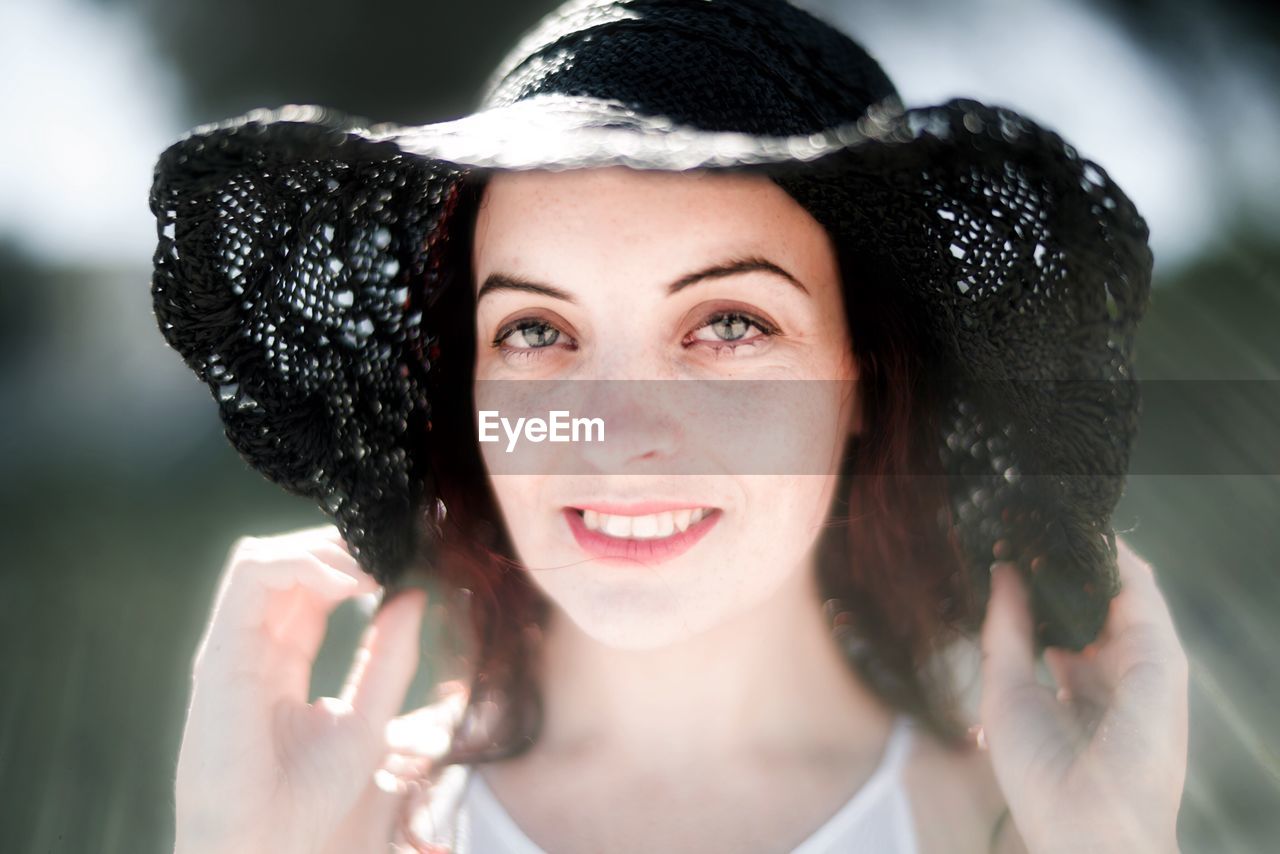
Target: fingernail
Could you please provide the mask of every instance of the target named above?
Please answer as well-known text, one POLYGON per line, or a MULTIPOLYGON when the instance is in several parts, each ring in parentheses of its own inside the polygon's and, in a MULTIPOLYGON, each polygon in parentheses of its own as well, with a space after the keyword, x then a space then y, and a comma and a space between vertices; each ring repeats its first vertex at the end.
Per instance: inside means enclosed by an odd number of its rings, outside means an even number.
POLYGON ((1016 576, 1016 565, 1010 561, 995 561, 990 565, 991 587, 994 590, 997 586, 1002 588, 1010 584, 1010 577, 1016 576))
POLYGON ((376 611, 381 601, 384 592, 384 588, 379 588, 377 591, 361 595, 356 600, 358 609, 363 616, 371 618, 376 611))

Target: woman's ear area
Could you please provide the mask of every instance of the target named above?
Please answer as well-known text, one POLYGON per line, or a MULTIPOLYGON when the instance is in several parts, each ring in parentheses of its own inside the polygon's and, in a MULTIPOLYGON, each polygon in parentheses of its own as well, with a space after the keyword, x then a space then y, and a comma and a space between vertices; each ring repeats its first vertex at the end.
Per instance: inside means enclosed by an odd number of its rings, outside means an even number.
MULTIPOLYGON (((864 432, 865 424, 863 398, 860 385, 860 367, 858 359, 850 341, 846 340, 846 346, 842 356, 839 374, 844 385, 844 408, 843 415, 846 419, 847 427, 845 433, 847 437, 859 436, 864 432)), ((846 328, 845 335, 849 334, 846 328)))
POLYGON ((849 383, 846 402, 848 427, 847 432, 848 437, 861 436, 865 428, 864 409, 856 369, 849 383))
POLYGON ((849 423, 848 436, 861 436, 864 431, 863 412, 861 404, 857 394, 855 384, 855 392, 852 396, 850 405, 852 410, 849 423))

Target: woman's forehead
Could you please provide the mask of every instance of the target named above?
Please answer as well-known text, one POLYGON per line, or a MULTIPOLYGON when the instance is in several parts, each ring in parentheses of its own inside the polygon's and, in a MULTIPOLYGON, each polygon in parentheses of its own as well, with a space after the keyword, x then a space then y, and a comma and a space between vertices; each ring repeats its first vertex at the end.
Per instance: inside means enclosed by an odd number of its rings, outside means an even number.
POLYGON ((662 266, 665 256, 692 258, 711 255, 767 253, 782 255, 794 264, 815 253, 830 252, 827 235, 820 225, 777 184, 763 174, 722 170, 679 172, 634 169, 619 166, 563 171, 532 170, 495 172, 487 181, 477 217, 474 254, 481 276, 489 266, 518 264, 555 268, 573 264, 662 266))

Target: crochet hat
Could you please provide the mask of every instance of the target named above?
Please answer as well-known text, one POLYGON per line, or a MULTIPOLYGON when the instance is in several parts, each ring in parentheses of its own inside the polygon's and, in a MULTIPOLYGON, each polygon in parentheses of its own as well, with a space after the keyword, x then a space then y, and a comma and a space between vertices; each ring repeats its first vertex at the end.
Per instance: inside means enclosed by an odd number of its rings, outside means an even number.
POLYGON ((1148 300, 1151 260, 1145 223, 1121 189, 1059 136, 1012 111, 964 99, 906 110, 887 76, 861 46, 813 15, 777 0, 577 0, 551 14, 525 36, 496 70, 476 112, 453 121, 417 126, 375 124, 319 107, 291 106, 197 127, 161 153, 149 199, 159 230, 152 287, 156 317, 164 337, 213 392, 229 440, 250 465, 288 491, 315 500, 334 521, 363 566, 385 584, 430 550, 437 501, 431 464, 430 418, 458 401, 432 399, 432 363, 439 355, 430 315, 438 295, 458 283, 447 224, 464 179, 500 169, 559 169, 614 165, 663 170, 748 169, 770 175, 827 229, 837 247, 873 260, 905 298, 924 306, 926 337, 949 365, 950 392, 937 442, 939 465, 951 478, 950 535, 975 567, 986 568, 999 538, 1040 562, 1030 584, 1040 641, 1077 648, 1095 637, 1117 586, 1111 513, 1120 497, 1139 407, 1132 369, 1133 333, 1148 300))

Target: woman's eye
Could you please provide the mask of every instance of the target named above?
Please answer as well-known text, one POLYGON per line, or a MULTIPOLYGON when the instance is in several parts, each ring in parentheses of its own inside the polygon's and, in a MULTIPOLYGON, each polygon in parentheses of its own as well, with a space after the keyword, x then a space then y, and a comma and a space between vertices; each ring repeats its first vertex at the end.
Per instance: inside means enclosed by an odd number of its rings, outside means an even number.
POLYGON ((494 339, 492 346, 506 352, 523 351, 518 355, 533 355, 532 351, 549 348, 561 340, 562 332, 547 322, 529 319, 516 322, 502 329, 494 339))
POLYGON ((762 320, 751 315, 739 312, 723 312, 713 315, 690 336, 690 340, 706 342, 713 345, 754 344, 777 333, 776 329, 762 320), (756 334, 748 335, 754 329, 756 334))

